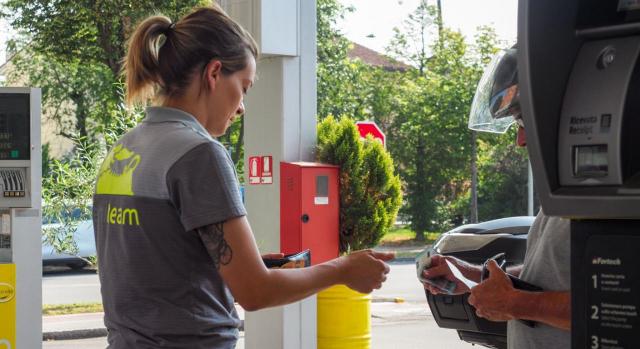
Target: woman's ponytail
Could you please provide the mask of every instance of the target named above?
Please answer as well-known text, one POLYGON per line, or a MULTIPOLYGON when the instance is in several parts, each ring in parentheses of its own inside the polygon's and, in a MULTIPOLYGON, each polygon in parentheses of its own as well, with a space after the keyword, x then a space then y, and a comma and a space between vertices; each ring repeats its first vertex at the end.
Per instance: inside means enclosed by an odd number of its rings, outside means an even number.
POLYGON ((162 84, 159 68, 159 53, 160 49, 167 39, 167 32, 172 29, 172 23, 169 18, 162 16, 152 16, 143 21, 137 28, 131 37, 128 46, 128 51, 123 63, 123 74, 125 75, 127 92, 126 101, 129 106, 139 102, 143 103, 150 99, 155 93, 155 88, 158 84, 162 84))

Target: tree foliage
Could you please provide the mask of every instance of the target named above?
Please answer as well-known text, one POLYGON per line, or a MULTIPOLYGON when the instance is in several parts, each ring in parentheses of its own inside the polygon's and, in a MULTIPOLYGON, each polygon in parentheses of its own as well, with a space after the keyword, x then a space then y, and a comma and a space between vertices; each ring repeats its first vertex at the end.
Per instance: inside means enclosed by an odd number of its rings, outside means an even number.
POLYGON ((395 173, 393 162, 390 155, 381 144, 370 137, 362 141, 354 122, 351 118, 343 117, 339 121, 328 115, 318 126, 318 134, 317 157, 319 161, 340 166, 340 245, 341 253, 366 248, 374 247, 394 223, 399 208, 402 202, 400 179, 395 173))
POLYGON ((59 224, 49 225, 43 229, 43 239, 57 251, 73 254, 77 254, 77 246, 74 240, 74 233, 80 221, 91 219, 91 203, 94 192, 94 187, 100 166, 108 150, 125 133, 136 125, 144 117, 140 110, 129 110, 122 107, 114 111, 110 123, 101 131, 104 136, 102 140, 97 142, 84 138, 76 138, 74 142, 76 146, 75 151, 65 158, 61 159, 50 159, 47 165, 49 175, 44 177, 42 185, 43 215, 48 220, 59 224))
POLYGON ((85 0, 75 1, 19 0, 7 0, 1 8, 0 15, 8 19, 13 27, 20 35, 10 43, 11 51, 19 53, 12 59, 16 69, 9 79, 14 81, 26 77, 29 85, 41 87, 43 91, 43 104, 58 127, 57 133, 70 139, 83 138, 95 139, 97 128, 102 128, 111 122, 107 118, 120 102, 116 83, 120 81, 120 72, 128 38, 138 22, 152 14, 161 13, 175 20, 197 5, 207 4, 202 0, 187 0, 133 1, 123 0, 101 1, 85 0))
POLYGON ((407 57, 416 68, 408 73, 409 79, 401 90, 400 114, 395 117, 388 133, 390 149, 398 164, 407 194, 402 212, 408 217, 418 240, 422 240, 424 231, 441 231, 470 217, 469 203, 472 159, 476 158, 473 145, 480 142, 480 185, 481 219, 491 219, 507 215, 522 214, 519 210, 523 205, 510 205, 505 199, 511 192, 512 201, 522 201, 522 190, 513 191, 522 181, 521 165, 525 160, 523 152, 519 152, 503 140, 482 136, 479 141, 467 127, 468 115, 477 84, 485 66, 501 44, 496 38, 495 31, 489 27, 480 27, 472 45, 468 44, 462 35, 445 27, 438 31, 437 9, 422 2, 405 22, 404 30, 397 30, 389 50, 396 57, 407 57), (497 167, 505 171, 496 173, 497 167), (498 164, 506 164, 504 169, 498 164))
POLYGON ((367 68, 362 64, 349 59, 348 52, 352 44, 336 29, 336 22, 352 9, 343 7, 337 0, 317 0, 317 94, 318 98, 317 105, 317 114, 322 118, 329 115, 349 115, 356 117, 362 115, 365 104, 363 100, 363 86, 360 82, 362 71, 367 68))
MULTIPOLYGON (((470 218, 471 163, 477 159, 479 216, 483 220, 525 213, 526 207, 526 152, 513 146, 513 135, 473 135, 467 128, 468 113, 477 82, 485 65, 498 48, 503 47, 490 27, 482 27, 471 44, 458 32, 440 26, 436 9, 423 0, 396 32, 385 54, 411 65, 405 71, 392 71, 366 64, 347 55, 352 44, 337 30, 337 22, 353 9, 342 6, 338 0, 317 0, 318 28, 317 39, 318 117, 321 121, 318 131, 318 155, 321 160, 345 165, 342 180, 350 194, 344 197, 345 213, 340 215, 345 227, 341 232, 344 250, 373 246, 392 223, 401 202, 400 191, 406 192, 400 213, 411 223, 420 240, 426 231, 440 231, 470 218), (349 120, 374 120, 387 135, 387 152, 376 143, 360 141, 349 120), (366 188, 375 188, 385 195, 375 197, 366 188), (329 115, 348 116, 337 121, 329 115)), ((76 140, 75 152, 62 159, 52 159, 42 167, 50 173, 44 178, 43 193, 51 215, 88 203, 100 158, 115 139, 135 124, 141 113, 123 110, 120 69, 127 39, 138 21, 151 14, 162 13, 175 20, 195 5, 209 2, 204 0, 82 1, 6 0, 0 10, 21 35, 13 43, 15 74, 8 79, 16 80, 26 77, 30 85, 42 87, 44 108, 56 124, 58 134, 76 140)), ((239 171, 243 168, 242 123, 241 118, 220 141, 228 147, 239 171)), ((68 232, 49 236, 61 246, 68 242, 68 232)))

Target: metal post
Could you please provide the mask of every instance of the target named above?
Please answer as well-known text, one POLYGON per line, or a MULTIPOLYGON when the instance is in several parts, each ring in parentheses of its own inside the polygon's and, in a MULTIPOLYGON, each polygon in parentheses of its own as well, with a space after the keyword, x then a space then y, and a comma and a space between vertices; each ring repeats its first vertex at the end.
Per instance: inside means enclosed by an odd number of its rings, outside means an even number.
POLYGON ((529 216, 533 216, 534 214, 534 201, 533 197, 534 193, 534 188, 533 175, 532 170, 531 163, 528 159, 528 211, 527 211, 529 216))

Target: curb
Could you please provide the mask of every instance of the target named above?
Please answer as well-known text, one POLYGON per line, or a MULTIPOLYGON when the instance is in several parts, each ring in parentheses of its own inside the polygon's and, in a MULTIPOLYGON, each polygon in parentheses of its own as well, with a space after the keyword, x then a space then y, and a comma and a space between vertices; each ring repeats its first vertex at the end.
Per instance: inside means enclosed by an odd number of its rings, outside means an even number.
POLYGON ((91 329, 73 330, 65 331, 47 332, 43 333, 42 340, 45 341, 58 341, 67 340, 84 339, 100 337, 107 337, 107 328, 98 328, 96 329, 91 329))
MULTIPOLYGON (((108 333, 107 328, 98 328, 96 329, 89 329, 73 330, 63 331, 47 332, 43 333, 42 340, 45 341, 56 341, 73 340, 95 338, 102 337, 106 337, 108 333)), ((244 331, 244 320, 241 320, 239 331, 244 331)))
POLYGON ((372 298, 371 302, 374 303, 403 303, 405 302, 404 298, 400 297, 374 297, 376 298, 372 298))

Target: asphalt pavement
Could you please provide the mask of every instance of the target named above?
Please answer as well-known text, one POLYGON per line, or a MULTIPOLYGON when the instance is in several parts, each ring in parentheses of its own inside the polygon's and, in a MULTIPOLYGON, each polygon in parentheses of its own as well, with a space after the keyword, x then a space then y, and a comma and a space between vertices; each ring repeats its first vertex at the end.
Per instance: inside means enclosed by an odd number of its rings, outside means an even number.
MULTIPOLYGON (((416 280, 414 263, 409 259, 392 263, 388 279, 381 289, 373 292, 373 301, 371 306, 372 318, 372 348, 440 348, 455 349, 472 348, 471 344, 460 341, 456 331, 439 328, 430 313, 422 287, 416 280)), ((46 338, 55 338, 59 340, 47 340, 43 342, 43 348, 81 348, 85 349, 102 348, 106 346, 105 331, 101 313, 91 313, 43 317, 43 330, 46 338)), ((43 277, 43 304, 64 304, 82 302, 100 302, 99 281, 95 271, 86 270, 77 272, 65 272, 61 270, 49 270, 43 277)), ((241 337, 237 347, 244 348, 244 337, 241 337)), ((244 317, 241 307, 239 316, 244 317)))

